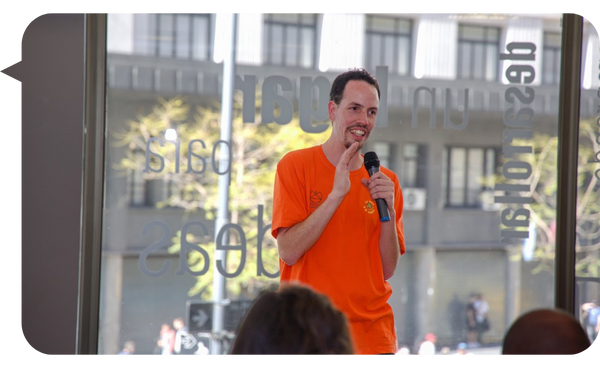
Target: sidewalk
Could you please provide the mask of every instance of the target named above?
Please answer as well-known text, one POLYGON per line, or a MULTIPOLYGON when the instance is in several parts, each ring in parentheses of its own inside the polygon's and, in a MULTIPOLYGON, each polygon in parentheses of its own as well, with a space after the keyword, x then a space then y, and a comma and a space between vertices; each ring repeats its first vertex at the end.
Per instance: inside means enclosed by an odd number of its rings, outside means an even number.
MULTIPOLYGON (((497 345, 499 346, 486 346, 474 348, 469 348, 468 347, 467 352, 474 355, 501 355, 501 346, 497 345)), ((456 353, 456 349, 453 349, 449 351, 448 355, 452 355, 456 353)), ((444 355, 438 351, 435 355, 444 355)))
POLYGON ((470 352, 474 354, 475 355, 501 355, 501 346, 483 346, 485 347, 474 348, 467 350, 470 352))

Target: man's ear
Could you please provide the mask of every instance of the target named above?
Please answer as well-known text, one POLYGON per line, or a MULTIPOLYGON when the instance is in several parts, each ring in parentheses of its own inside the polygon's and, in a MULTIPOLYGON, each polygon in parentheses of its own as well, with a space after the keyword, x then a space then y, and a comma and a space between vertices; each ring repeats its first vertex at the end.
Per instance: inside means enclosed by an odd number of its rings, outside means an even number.
POLYGON ((337 106, 334 101, 331 101, 331 99, 328 103, 328 109, 329 117, 332 122, 332 124, 335 119, 335 114, 337 110, 337 106))

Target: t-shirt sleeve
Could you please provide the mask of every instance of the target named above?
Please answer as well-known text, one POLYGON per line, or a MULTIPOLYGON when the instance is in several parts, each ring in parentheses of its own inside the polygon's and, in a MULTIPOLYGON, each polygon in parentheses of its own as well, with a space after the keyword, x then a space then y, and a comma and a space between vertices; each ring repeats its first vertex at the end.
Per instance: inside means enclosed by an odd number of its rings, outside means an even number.
POLYGON ((401 187, 399 182, 397 176, 394 175, 395 197, 396 224, 399 244, 400 246, 400 255, 404 254, 406 250, 405 247, 405 240, 403 228, 403 195, 401 187))
POLYGON ((274 238, 277 238, 279 228, 288 228, 302 221, 308 217, 308 210, 306 205, 304 175, 302 166, 292 155, 288 154, 278 163, 275 177, 273 197, 273 212, 271 228, 271 233, 274 238))

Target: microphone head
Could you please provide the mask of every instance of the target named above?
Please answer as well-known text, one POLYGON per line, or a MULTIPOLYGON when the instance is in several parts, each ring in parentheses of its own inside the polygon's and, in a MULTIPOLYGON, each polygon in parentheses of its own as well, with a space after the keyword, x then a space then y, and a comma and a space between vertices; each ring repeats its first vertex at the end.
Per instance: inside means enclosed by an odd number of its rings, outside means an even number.
POLYGON ((376 153, 372 151, 368 152, 366 152, 364 156, 364 164, 366 169, 368 170, 372 168, 373 167, 378 167, 380 166, 380 162, 376 153))

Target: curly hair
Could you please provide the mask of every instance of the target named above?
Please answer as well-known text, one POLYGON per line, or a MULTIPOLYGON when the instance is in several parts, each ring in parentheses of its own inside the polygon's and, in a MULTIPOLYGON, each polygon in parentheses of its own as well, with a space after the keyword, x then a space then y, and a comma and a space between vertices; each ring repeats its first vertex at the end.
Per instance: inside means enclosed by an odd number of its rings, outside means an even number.
POLYGON ((353 354, 353 346, 346 318, 343 313, 336 309, 326 296, 300 284, 284 284, 278 292, 267 291, 259 296, 242 321, 232 348, 231 354, 353 354))

